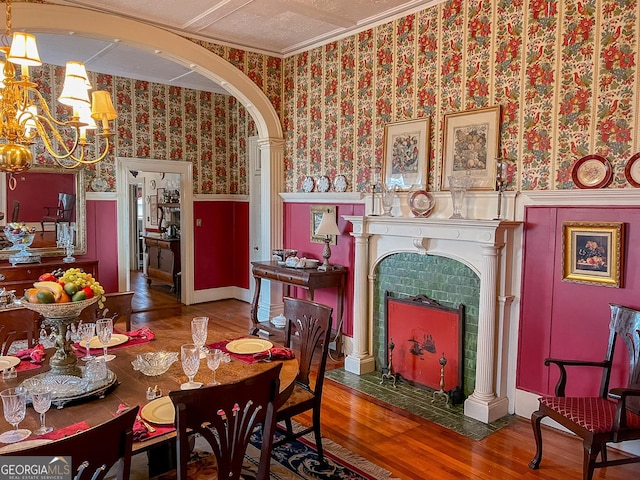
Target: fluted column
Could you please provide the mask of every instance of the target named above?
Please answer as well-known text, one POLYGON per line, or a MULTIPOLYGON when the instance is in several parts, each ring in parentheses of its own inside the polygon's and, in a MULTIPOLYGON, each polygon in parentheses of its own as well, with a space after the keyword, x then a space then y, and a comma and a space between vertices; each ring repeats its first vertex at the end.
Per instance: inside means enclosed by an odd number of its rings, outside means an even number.
POLYGON ((355 239, 355 260, 354 283, 353 329, 353 351, 345 358, 345 370, 359 375, 373 371, 375 367, 375 362, 369 351, 369 329, 370 325, 368 303, 369 236, 360 232, 352 232, 351 234, 355 239))
POLYGON ((475 388, 473 394, 465 401, 464 414, 487 424, 505 415, 508 410, 508 401, 506 397, 501 399, 496 396, 495 385, 496 326, 497 280, 500 248, 493 246, 482 246, 482 273, 480 285, 477 350, 475 388))

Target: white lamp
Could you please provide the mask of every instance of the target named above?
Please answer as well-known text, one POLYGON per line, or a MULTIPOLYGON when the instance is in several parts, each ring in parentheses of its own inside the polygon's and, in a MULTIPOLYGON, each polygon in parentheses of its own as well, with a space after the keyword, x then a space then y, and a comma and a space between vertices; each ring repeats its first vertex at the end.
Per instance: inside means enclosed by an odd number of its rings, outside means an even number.
POLYGON ((333 267, 329 263, 329 259, 331 255, 331 252, 329 244, 331 240, 331 235, 341 235, 337 225, 335 214, 331 213, 324 213, 320 223, 317 228, 315 234, 325 236, 325 245, 322 254, 324 261, 322 265, 318 267, 318 270, 325 271, 333 269, 333 267))

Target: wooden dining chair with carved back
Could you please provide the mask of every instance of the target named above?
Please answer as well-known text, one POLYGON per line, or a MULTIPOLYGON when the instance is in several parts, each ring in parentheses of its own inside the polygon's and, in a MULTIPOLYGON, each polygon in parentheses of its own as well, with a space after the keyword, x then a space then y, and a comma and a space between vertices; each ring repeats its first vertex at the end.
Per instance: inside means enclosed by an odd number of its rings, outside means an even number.
POLYGON ((4 356, 8 354, 10 348, 15 341, 26 340, 26 348, 32 348, 38 343, 39 335, 39 331, 40 315, 36 312, 22 308, 6 308, 0 310, 0 354, 4 356))
POLYGON ((114 292, 105 294, 104 303, 104 307, 101 309, 97 302, 85 308, 81 313, 78 318, 84 322, 95 322, 96 319, 106 317, 110 318, 116 315, 114 322, 114 327, 117 322, 123 321, 126 333, 131 331, 131 317, 133 310, 132 302, 134 291, 126 291, 124 292, 114 292))
MULTIPOLYGON (((182 480, 198 478, 207 479, 215 478, 232 480, 240 479, 246 450, 254 429, 261 424, 263 429, 261 450, 256 480, 267 480, 270 476, 270 463, 275 422, 275 404, 279 391, 279 376, 283 364, 277 365, 256 375, 234 383, 206 387, 194 390, 178 391, 170 391, 169 395, 176 409, 176 421, 177 479, 182 480), (191 449, 190 438, 195 433, 199 434, 210 446, 214 455, 207 456, 195 462, 189 462, 191 449)), ((163 474, 162 478, 170 478, 163 474)))
POLYGON ((140 407, 135 406, 99 425, 61 439, 23 450, 10 452, 5 455, 20 456, 44 456, 59 457, 70 456, 72 476, 73 480, 103 480, 113 466, 119 462, 117 476, 118 480, 128 480, 130 476, 133 439, 132 429, 140 407))
POLYGON ((532 414, 531 420, 536 446, 536 454, 529 464, 531 469, 539 469, 542 457, 542 443, 541 420, 545 417, 551 418, 581 438, 583 443, 583 480, 591 480, 595 469, 630 463, 640 462, 640 456, 629 456, 624 458, 608 460, 607 451, 607 443, 640 439, 640 311, 619 305, 610 304, 611 316, 609 327, 610 331, 605 359, 600 361, 565 360, 550 358, 545 359, 545 365, 554 364, 560 369, 560 376, 555 388, 555 395, 547 395, 540 398, 538 410, 532 414), (602 368, 602 376, 598 397, 565 397, 567 381, 567 369, 576 367, 602 368), (609 389, 609 383, 614 362, 614 353, 617 340, 621 341, 628 349, 628 379, 626 387, 609 389))
POLYGON ((65 193, 58 193, 58 204, 55 206, 48 206, 42 207, 47 211, 41 220, 41 224, 42 232, 44 232, 44 223, 54 223, 57 231, 57 227, 59 223, 67 223, 72 221, 73 217, 73 212, 75 208, 76 196, 75 194, 65 193))
POLYGON ((325 305, 303 299, 284 297, 284 315, 287 320, 285 338, 285 346, 294 349, 299 361, 299 370, 293 392, 283 405, 279 408, 276 417, 278 422, 285 422, 285 428, 277 427, 278 431, 284 434, 284 438, 274 442, 274 447, 287 443, 313 431, 319 459, 323 461, 323 453, 320 418, 323 385, 328 353, 331 331, 333 309, 325 305), (312 426, 297 432, 293 431, 292 417, 308 410, 312 410, 312 426), (317 362, 317 372, 315 378, 315 382, 311 382, 310 373, 316 355, 320 356, 317 362))

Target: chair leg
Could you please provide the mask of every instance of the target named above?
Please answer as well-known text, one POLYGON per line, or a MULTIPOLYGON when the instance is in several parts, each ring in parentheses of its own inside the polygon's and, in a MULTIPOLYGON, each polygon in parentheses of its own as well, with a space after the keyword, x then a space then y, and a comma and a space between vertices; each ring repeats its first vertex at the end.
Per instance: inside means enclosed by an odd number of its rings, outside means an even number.
POLYGON ((290 418, 286 418, 288 419, 285 419, 285 422, 287 434, 288 436, 292 436, 293 434, 293 427, 292 422, 290 418))
POLYGON ((536 445, 536 452, 534 458, 530 461, 529 466, 532 469, 538 469, 540 465, 542 456, 542 445, 541 426, 541 422, 542 418, 546 416, 539 411, 537 411, 532 414, 531 419, 531 423, 533 431, 535 441, 536 445))
POLYGON ((320 414, 320 409, 316 408, 313 412, 313 428, 314 432, 317 451, 319 460, 324 463, 324 454, 323 450, 321 433, 320 414))
POLYGON ((597 456, 601 453, 602 447, 599 445, 587 445, 585 442, 584 446, 583 463, 583 480, 592 480, 593 475, 594 473, 597 456))

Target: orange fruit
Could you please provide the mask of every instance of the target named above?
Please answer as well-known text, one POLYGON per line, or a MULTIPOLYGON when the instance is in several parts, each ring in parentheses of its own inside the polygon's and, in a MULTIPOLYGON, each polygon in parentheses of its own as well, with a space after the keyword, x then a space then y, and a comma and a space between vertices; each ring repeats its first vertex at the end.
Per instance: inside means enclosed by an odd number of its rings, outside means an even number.
POLYGON ((71 301, 71 297, 64 291, 63 291, 60 296, 54 303, 66 303, 71 301))
POLYGON ((40 302, 37 297, 38 288, 29 288, 25 290, 25 294, 24 295, 26 300, 30 303, 40 303, 40 302))

